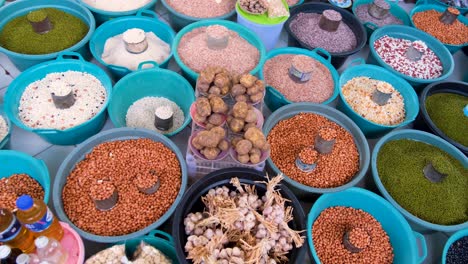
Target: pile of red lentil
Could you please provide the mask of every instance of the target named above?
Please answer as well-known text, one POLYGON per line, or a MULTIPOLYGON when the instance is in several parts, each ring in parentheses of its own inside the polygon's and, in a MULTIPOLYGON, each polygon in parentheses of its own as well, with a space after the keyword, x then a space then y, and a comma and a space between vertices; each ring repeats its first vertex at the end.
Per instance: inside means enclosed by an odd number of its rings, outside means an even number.
POLYGON ((6 208, 4 209, 14 210, 16 207, 16 199, 20 196, 26 194, 31 196, 32 198, 41 200, 44 199, 44 190, 40 184, 33 178, 26 174, 14 174, 8 177, 7 177, 0 180, 0 208, 6 208))
POLYGON ((112 236, 125 235, 143 229, 157 220, 165 213, 173 203, 181 187, 182 176, 180 164, 175 153, 163 144, 149 139, 140 139, 107 142, 96 146, 82 161, 78 163, 67 179, 62 195, 64 210, 69 218, 78 228, 97 235, 112 236), (118 201, 115 207, 107 211, 99 211, 90 196, 90 191, 99 181, 112 182, 118 192, 118 201), (160 183, 159 190, 150 195, 140 192, 134 181, 138 175, 156 171, 158 175, 160 183))
POLYGON ((320 115, 311 113, 301 113, 293 117, 280 121, 270 132, 267 139, 271 146, 271 152, 270 156, 273 162, 279 169, 283 173, 295 181, 305 185, 320 188, 330 188, 340 186, 350 181, 359 170, 359 153, 351 133, 339 125, 320 115), (317 166, 312 172, 305 172, 299 169, 295 164, 296 159, 303 149, 314 145, 315 139, 318 132, 324 128, 329 128, 336 131, 335 143, 331 153, 323 155, 319 155, 316 162, 317 166))

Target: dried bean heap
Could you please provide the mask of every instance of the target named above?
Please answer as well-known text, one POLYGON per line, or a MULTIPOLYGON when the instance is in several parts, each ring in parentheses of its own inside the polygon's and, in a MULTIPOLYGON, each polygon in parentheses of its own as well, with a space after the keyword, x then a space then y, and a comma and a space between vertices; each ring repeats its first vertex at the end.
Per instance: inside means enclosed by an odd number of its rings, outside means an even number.
MULTIPOLYGON (((234 104, 234 105, 227 119, 228 124, 230 129, 233 133, 238 133, 247 131, 251 127, 256 127, 259 120, 257 113, 258 110, 251 105, 244 102, 238 102, 234 104)), ((258 113, 261 115, 261 112, 258 113)))
POLYGON ((220 126, 224 124, 229 107, 223 100, 223 99, 216 95, 210 94, 208 98, 204 97, 200 97, 194 102, 195 106, 195 112, 192 117, 196 123, 209 129, 216 126, 220 126))
POLYGON ((236 0, 214 0, 210 1, 202 0, 168 0, 167 3, 178 12, 191 17, 200 18, 212 18, 222 16, 234 10, 235 8, 236 0))
POLYGON ((369 4, 362 4, 356 7, 355 13, 358 18, 363 22, 370 22, 380 27, 387 25, 391 25, 396 24, 401 25, 403 24, 402 20, 401 20, 395 16, 390 12, 383 18, 382 19, 378 19, 369 14, 369 8, 372 4, 373 3, 369 4))
POLYGON ((403 74, 414 78, 425 79, 433 79, 442 75, 443 71, 442 63, 438 57, 424 42, 419 40, 412 42, 409 40, 390 37, 386 35, 374 42, 374 48, 377 54, 384 62, 397 71, 403 74), (420 59, 415 61, 407 58, 406 53, 410 46, 412 46, 423 53, 420 59))
POLYGON ((67 179, 62 194, 64 210, 71 222, 84 231, 103 236, 115 236, 128 234, 142 229, 153 223, 165 213, 173 203, 180 189, 182 180, 180 164, 175 153, 163 144, 146 138, 130 140, 120 140, 99 144, 77 164, 67 179), (115 207, 107 211, 101 211, 97 209, 89 193, 91 188, 96 185, 98 181, 105 181, 112 182, 118 193, 118 201, 115 207), (140 174, 146 175, 156 171, 160 182, 159 188, 155 193, 150 195, 140 192, 133 180, 140 174))
POLYGON ((352 108, 356 112, 363 117, 375 123, 386 125, 395 125, 404 121, 405 117, 404 99, 400 93, 390 84, 386 82, 369 78, 370 77, 355 77, 347 82, 342 88, 342 93, 346 101, 352 108), (373 101, 373 95, 377 89, 382 92, 391 95, 390 99, 383 106, 373 101))
POLYGON ((312 68, 311 77, 307 82, 298 83, 291 78, 289 72, 293 58, 298 57, 294 54, 283 54, 273 57, 265 62, 263 70, 264 77, 266 84, 273 87, 286 97, 289 100, 295 102, 305 102, 322 103, 332 96, 334 88, 334 82, 330 70, 323 64, 311 57, 304 56, 300 56, 300 61, 312 68))
POLYGON ((25 194, 31 196, 32 198, 41 200, 44 199, 44 190, 42 186, 33 178, 26 174, 14 174, 10 176, 0 179, 0 208, 12 210, 16 209, 16 201, 18 197, 25 194))
POLYGON ((201 72, 197 80, 196 88, 200 93, 205 94, 212 94, 224 97, 229 93, 232 87, 232 77, 226 69, 219 67, 208 67, 201 72))
POLYGON ((244 134, 242 138, 238 137, 234 137, 231 142, 232 145, 235 151, 235 156, 233 157, 241 163, 245 164, 247 163, 258 164, 262 159, 265 155, 269 155, 270 145, 267 141, 265 136, 259 128, 255 127, 250 127, 244 134))
POLYGON ((255 14, 262 14, 266 12, 267 10, 267 4, 262 0, 239 0, 239 4, 242 9, 250 13, 255 14))
POLYGON ((257 264, 288 263, 288 254, 294 247, 299 248, 304 244, 304 238, 300 236, 301 231, 295 231, 288 226, 289 222, 293 220, 292 212, 293 208, 287 205, 286 201, 276 189, 283 176, 277 176, 265 183, 267 190, 264 196, 259 196, 253 185, 241 184, 238 178, 231 178, 231 184, 237 189, 231 192, 228 187, 224 186, 209 190, 207 194, 201 198, 205 206, 204 212, 193 212, 187 215, 184 220, 185 232, 188 236, 185 248, 187 259, 191 259, 196 264, 214 263, 225 264, 259 263, 257 264))
POLYGON ((246 102, 255 104, 261 102, 264 96, 265 92, 265 83, 261 80, 254 76, 250 74, 242 74, 244 75, 237 76, 233 78, 233 86, 231 92, 231 96, 238 102, 246 102))
MULTIPOLYGON (((302 184, 318 188, 330 188, 340 186, 350 181, 359 170, 359 153, 353 138, 352 134, 342 127, 323 116, 311 113, 300 113, 293 117, 281 121, 276 124, 270 132, 267 138, 271 146, 271 152, 270 157, 280 171, 292 179, 302 184), (314 147, 319 133, 324 140, 335 140, 331 153, 325 154, 320 154, 316 161, 317 166, 312 172, 303 172, 296 164, 296 159, 303 149, 314 147)), ((305 152, 313 155, 317 155, 312 152, 305 152)))
POLYGON ((358 263, 369 264, 374 263, 385 264, 389 264, 393 262, 393 249, 387 234, 380 224, 373 216, 366 212, 352 208, 338 206, 328 208, 322 211, 313 224, 312 229, 313 244, 321 263, 327 264, 336 263, 358 263), (344 237, 347 232, 350 245, 362 251, 354 253, 352 253, 344 243, 344 237))
POLYGON ((6 137, 9 131, 9 129, 8 125, 6 121, 2 115, 0 115, 0 142, 6 137))
POLYGON ((64 130, 81 124, 89 120, 100 112, 107 98, 107 93, 104 87, 96 77, 85 72, 70 71, 65 72, 49 73, 42 79, 29 84, 25 89, 21 97, 19 107, 19 116, 22 122, 27 126, 32 128, 57 129, 64 130), (71 107, 64 109, 60 109, 56 107, 52 98, 51 93, 59 91, 66 91, 67 89, 72 91, 75 102, 71 107))
POLYGON ((462 45, 468 42, 468 26, 463 23, 457 19, 453 24, 445 24, 439 20, 442 13, 435 10, 426 10, 428 11, 419 12, 415 13, 412 18, 414 23, 415 27, 420 29, 426 32, 435 37, 445 44, 462 45))
POLYGON ((199 132, 195 135, 191 141, 192 146, 199 151, 205 158, 209 160, 213 160, 217 158, 222 151, 227 151, 229 148, 229 143, 226 139, 226 131, 221 127, 217 126, 212 128, 209 130, 203 130, 199 132))

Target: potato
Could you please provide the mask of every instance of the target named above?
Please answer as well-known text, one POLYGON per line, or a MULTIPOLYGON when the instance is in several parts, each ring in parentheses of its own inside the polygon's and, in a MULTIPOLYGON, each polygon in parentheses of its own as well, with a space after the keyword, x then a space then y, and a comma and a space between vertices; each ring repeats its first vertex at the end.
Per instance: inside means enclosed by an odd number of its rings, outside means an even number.
POLYGON ((248 163, 250 159, 249 155, 239 155, 238 154, 237 159, 240 163, 244 164, 248 163))
POLYGON ((250 99, 244 94, 240 95, 235 96, 235 100, 238 102, 246 102, 250 99))
POLYGON ((209 131, 214 133, 218 135, 221 139, 225 137, 226 137, 226 133, 225 129, 219 126, 215 126, 217 127, 214 127, 209 131))
POLYGON ((257 103, 261 101, 262 101, 263 97, 263 93, 261 92, 259 92, 250 96, 250 101, 251 99, 252 103, 257 103))
POLYGON ((245 102, 238 102, 234 104, 232 112, 233 116, 240 119, 245 119, 247 115, 249 109, 249 105, 245 102))
POLYGON ((248 129, 252 127, 256 127, 256 124, 254 123, 246 123, 243 128, 243 131, 247 131, 248 129))
POLYGON ((224 116, 222 114, 214 113, 209 116, 208 121, 209 123, 215 125, 215 126, 219 126, 223 124, 224 120, 224 116))
POLYGON ((228 86, 231 84, 231 80, 229 75, 226 73, 220 73, 216 75, 214 79, 214 83, 217 87, 221 87, 228 86))
POLYGON ((254 164, 255 164, 259 163, 261 159, 261 155, 257 153, 253 153, 255 154, 250 154, 249 159, 250 157, 250 162, 254 164))
POLYGON ((223 151, 227 151, 225 150, 229 149, 229 142, 227 140, 223 139, 222 142, 221 140, 217 147, 221 150, 223 151))
POLYGON ((199 76, 198 81, 204 84, 210 84, 214 81, 215 75, 214 71, 208 68, 207 70, 201 71, 199 76))
POLYGON ((252 148, 249 152, 249 154, 257 154, 261 155, 262 153, 260 149, 253 147, 252 148))
POLYGON ((227 122, 230 123, 234 117, 232 115, 228 115, 227 118, 227 122))
POLYGON ((209 131, 204 130, 202 131, 201 131, 196 135, 197 141, 198 144, 204 147, 208 146, 207 143, 207 142, 210 143, 209 141, 211 140, 211 136, 209 131))
POLYGON ((246 122, 251 123, 256 123, 257 121, 257 114, 253 107, 250 107, 250 108, 247 112, 245 119, 246 122))
POLYGON ((240 79, 241 75, 233 75, 231 76, 232 80, 232 84, 235 85, 240 83, 240 79))
POLYGON ((202 148, 205 147, 201 145, 198 140, 199 140, 198 134, 197 136, 192 139, 192 143, 193 147, 194 147, 198 150, 204 149, 202 148))
POLYGON ((255 84, 253 86, 247 89, 247 93, 248 95, 252 95, 260 92, 261 91, 259 85, 255 84))
POLYGON ((229 124, 229 126, 232 132, 237 133, 241 132, 243 128, 245 123, 244 120, 237 118, 233 118, 229 124))
POLYGON ((195 105, 196 103, 196 112, 201 116, 202 116, 206 117, 210 115, 212 111, 209 99, 204 97, 200 97, 196 100, 195 105))
POLYGON ((264 92, 265 90, 265 84, 263 80, 257 80, 255 83, 255 85, 259 88, 260 92, 264 92))
POLYGON ((237 144, 243 139, 239 137, 234 137, 231 141, 231 144, 234 148, 238 145, 237 144))
POLYGON ((267 142, 266 142, 261 149, 263 151, 269 151, 271 147, 271 145, 267 142))
POLYGON ((208 119, 204 116, 202 116, 197 113, 195 113, 195 115, 193 117, 194 121, 198 123, 205 123, 207 120, 208 119))
POLYGON ((252 142, 251 142, 248 140, 243 139, 237 143, 235 148, 236 152, 240 155, 244 155, 249 153, 249 152, 252 148, 252 142))
POLYGON ((231 94, 234 98, 235 97, 239 95, 242 95, 246 93, 246 89, 243 85, 239 84, 237 84, 233 86, 231 90, 231 94))
POLYGON ((257 79, 256 77, 250 74, 245 74, 240 77, 240 82, 244 87, 249 88, 254 85, 254 84, 257 79))
POLYGON ((203 83, 199 81, 197 81, 196 87, 200 92, 204 93, 208 93, 208 91, 210 87, 210 85, 206 83, 203 83))
POLYGON ((245 132, 244 137, 249 140, 253 143, 254 147, 261 148, 266 144, 266 139, 261 130, 256 127, 251 127, 245 132))
POLYGON ((223 100, 223 99, 218 96, 211 96, 209 101, 210 101, 211 106, 214 113, 225 113, 228 111, 228 107, 226 103, 223 100))
POLYGON ((230 88, 229 86, 225 86, 221 88, 221 95, 223 96, 229 93, 230 88))
POLYGON ((205 128, 205 129, 209 130, 215 127, 216 126, 210 123, 206 123, 205 128))
POLYGON ((207 148, 204 148, 201 152, 207 159, 212 160, 216 159, 221 151, 221 150, 215 147, 211 148, 211 147, 207 148))
POLYGON ((209 89, 209 92, 210 94, 219 95, 221 94, 221 89, 219 87, 215 86, 211 86, 209 89))

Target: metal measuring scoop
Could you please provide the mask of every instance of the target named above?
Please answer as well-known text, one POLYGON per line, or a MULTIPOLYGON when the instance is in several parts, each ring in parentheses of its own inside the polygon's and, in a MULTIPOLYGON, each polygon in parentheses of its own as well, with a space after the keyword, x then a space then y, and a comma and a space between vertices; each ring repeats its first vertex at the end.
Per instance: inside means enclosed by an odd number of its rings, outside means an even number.
POLYGON ((436 170, 432 163, 429 160, 423 169, 423 173, 426 179, 427 179, 433 183, 439 183, 444 180, 447 176, 447 174, 440 173, 440 172, 436 170))
POLYGON ((360 228, 354 228, 346 231, 343 236, 342 242, 345 248, 352 253, 359 253, 369 246, 371 238, 368 232, 360 228), (368 237, 368 240, 366 244, 362 248, 355 245, 350 241, 350 233, 354 231, 361 231, 365 232, 368 237))

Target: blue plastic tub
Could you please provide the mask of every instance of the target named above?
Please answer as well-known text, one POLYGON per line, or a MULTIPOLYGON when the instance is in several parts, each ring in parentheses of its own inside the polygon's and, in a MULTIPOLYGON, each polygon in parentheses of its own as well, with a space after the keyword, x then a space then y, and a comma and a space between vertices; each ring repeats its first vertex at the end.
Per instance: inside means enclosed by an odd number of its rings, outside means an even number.
POLYGON ((105 111, 112 91, 112 84, 110 78, 104 71, 94 64, 87 62, 77 53, 61 53, 55 61, 46 62, 35 66, 23 72, 12 82, 7 90, 5 97, 5 111, 8 116, 15 125, 27 131, 34 132, 50 143, 57 145, 74 145, 80 143, 89 137, 99 132, 105 123, 106 113, 105 111), (94 76, 100 81, 105 88, 107 93, 107 99, 104 103, 102 109, 91 119, 77 126, 65 130, 47 129, 34 129, 27 126, 22 122, 18 115, 18 109, 21 97, 26 87, 33 82, 44 78, 47 74, 57 72, 65 72, 70 70, 75 71, 85 72, 94 76), (77 57, 79 60, 71 59, 66 59, 66 57, 77 57))
POLYGON ((52 191, 53 195, 54 207, 60 220, 68 224, 77 231, 80 236, 88 240, 100 243, 114 243, 137 238, 146 234, 162 225, 175 211, 186 189, 188 179, 187 168, 184 157, 178 147, 169 139, 162 135, 146 129, 126 128, 115 128, 100 133, 88 139, 72 151, 65 159, 60 166, 55 178, 52 191), (76 164, 83 160, 88 153, 97 145, 107 142, 121 140, 137 139, 139 138, 147 138, 163 144, 174 152, 180 164, 182 179, 180 190, 173 204, 169 207, 168 211, 161 216, 158 220, 146 227, 138 231, 126 235, 114 236, 102 236, 93 234, 82 230, 72 223, 66 214, 63 208, 62 197, 63 188, 66 183, 67 178, 74 169, 76 164))
MULTIPOLYGON (((431 4, 427 4, 425 5, 419 5, 413 8, 410 13, 411 25, 416 28, 417 28, 415 25, 413 20, 413 16, 417 13, 426 11, 431 10, 435 10, 442 13, 447 9, 447 6, 437 5, 431 4)), ((455 45, 443 43, 444 46, 453 54, 460 50, 462 48, 466 46, 468 46, 468 42, 463 43, 465 44, 455 45)), ((468 18, 465 17, 461 15, 458 15, 458 20, 466 26, 468 26, 468 18)))
POLYGON ((380 67, 372 65, 365 65, 363 59, 360 58, 353 61, 347 69, 341 74, 339 83, 340 87, 344 86, 347 82, 356 77, 369 77, 373 79, 384 81, 391 84, 402 96, 404 100, 404 104, 406 115, 405 119, 402 123, 394 125, 384 125, 373 122, 363 117, 353 110, 344 98, 341 88, 339 90, 339 100, 337 108, 353 120, 359 127, 367 137, 373 138, 381 136, 395 128, 407 125, 413 122, 416 118, 419 112, 419 102, 417 94, 411 86, 403 79, 380 67))
POLYGON ((416 29, 408 26, 394 25, 378 28, 371 36, 369 43, 370 52, 367 61, 369 63, 381 66, 398 76, 404 79, 418 91, 420 91, 426 85, 434 82, 441 81, 449 77, 452 73, 454 69, 454 61, 452 56, 448 49, 438 40, 430 35, 418 29, 416 29), (406 39, 412 41, 420 40, 426 43, 426 45, 440 58, 443 68, 443 72, 441 76, 431 79, 426 79, 414 78, 396 71, 379 57, 374 48, 375 41, 386 35, 396 38, 406 39))
MULTIPOLYGON (((313 113, 323 116, 339 125, 348 131, 353 135, 355 143, 359 153, 359 170, 353 178, 347 183, 341 186, 333 188, 318 188, 307 186, 291 179, 288 175, 284 174, 285 182, 298 197, 303 198, 307 198, 319 195, 325 193, 339 192, 347 189, 355 185, 363 179, 368 169, 370 161, 370 154, 368 142, 364 135, 356 124, 344 114, 337 110, 326 105, 307 103, 294 103, 282 107, 272 113, 268 118, 264 124, 263 129, 264 134, 268 136, 268 135, 275 125, 282 120, 287 119, 302 113, 313 113)), ((276 175, 282 173, 274 163, 270 157, 267 160, 267 166, 270 171, 272 171, 272 175, 276 175)))
POLYGON ((411 264, 422 263, 427 255, 427 248, 424 236, 419 233, 412 231, 409 224, 400 213, 385 200, 379 196, 369 191, 359 188, 351 188, 341 192, 322 195, 314 204, 308 216, 307 227, 307 235, 308 243, 314 259, 316 263, 321 263, 313 244, 312 229, 313 224, 323 210, 331 207, 340 206, 350 207, 356 209, 360 209, 372 215, 381 225, 389 237, 393 250, 394 255, 393 264, 411 264), (421 249, 421 255, 419 252, 421 249))
POLYGON ((95 19, 97 24, 99 25, 105 22, 119 17, 136 15, 135 14, 139 11, 144 10, 154 10, 157 0, 151 0, 150 2, 143 6, 137 9, 126 11, 118 11, 120 12, 112 11, 108 11, 95 8, 89 5, 82 0, 77 0, 80 4, 84 6, 91 11, 94 16, 95 19))
POLYGON ((468 160, 462 152, 444 140, 439 137, 429 133, 410 129, 403 129, 390 132, 390 133, 380 139, 375 146, 372 153, 371 165, 372 175, 379 190, 385 198, 405 217, 416 231, 424 233, 430 233, 434 231, 449 232, 455 232, 459 230, 468 228, 468 221, 464 223, 456 225, 444 225, 434 224, 421 219, 407 211, 394 200, 385 188, 380 179, 377 168, 377 158, 381 147, 386 143, 393 140, 406 139, 420 141, 437 147, 446 152, 453 157, 457 159, 462 163, 464 167, 468 169, 468 160))
MULTIPOLYGON (((89 44, 91 53, 96 60, 107 67, 115 78, 119 79, 133 71, 128 68, 116 65, 110 65, 104 62, 101 57, 104 50, 105 44, 108 39, 123 33, 127 30, 133 28, 138 28, 143 30, 146 32, 152 32, 162 40, 171 46, 176 33, 166 24, 158 20, 157 14, 151 11, 145 10, 141 10, 134 16, 122 17, 106 22, 97 28, 91 39, 89 44)), ((172 50, 169 56, 164 62, 158 66, 162 68, 167 68, 173 54, 172 50)))
MULTIPOLYGON (((126 76, 115 84, 109 104, 108 111, 111 120, 115 127, 126 127, 126 115, 129 107, 136 101, 148 96, 163 97, 176 103, 181 108, 184 113, 185 118, 181 127, 170 133, 164 134, 167 136, 173 136, 181 131, 191 122, 190 111, 190 106, 195 100, 195 96, 194 91, 190 83, 178 74, 173 71, 155 68, 150 68, 137 71, 126 76)), ((141 63, 140 67, 145 65, 141 63)))
POLYGON ((44 190, 44 202, 47 204, 49 200, 50 190, 50 178, 48 169, 44 161, 34 158, 22 152, 11 150, 0 150, 0 163, 2 168, 0 171, 0 179, 3 178, 9 177, 14 174, 26 174, 33 178, 41 185, 44 190))
MULTIPOLYGON (((275 56, 287 54, 300 54, 309 56, 318 61, 326 67, 330 72, 332 76, 334 84, 334 91, 331 97, 321 104, 329 104, 335 100, 339 93, 339 75, 337 71, 331 63, 331 55, 327 51, 320 48, 316 48, 312 50, 308 50, 300 48, 290 47, 280 48, 271 51, 267 54, 264 62, 261 66, 259 73, 260 79, 264 80, 264 76, 263 71, 264 63, 275 56)), ((266 93, 264 101, 265 103, 272 112, 285 105, 294 103, 283 96, 278 90, 270 86, 266 86, 266 93)))
MULTIPOLYGON (((409 17, 406 11, 398 5, 398 1, 388 0, 385 1, 390 4, 390 9, 389 13, 402 21, 404 26, 405 25, 410 26, 411 22, 409 17)), ((361 22, 363 24, 367 31, 367 37, 370 38, 371 34, 377 29, 380 27, 369 21, 361 21, 359 17, 356 16, 361 22)), ((356 8, 362 5, 374 3, 374 0, 355 0, 357 1, 353 1, 352 10, 353 14, 356 15, 356 8)))
MULTIPOLYGON (((448 7, 449 5, 439 0, 418 0, 416 3, 416 5, 432 4, 436 5, 445 6, 443 7, 448 7)), ((459 10, 462 15, 468 14, 468 7, 462 8, 458 7, 454 7, 457 8, 459 10)))
POLYGON ((210 20, 233 20, 235 16, 235 9, 224 15, 215 17, 205 18, 199 18, 186 15, 181 13, 177 11, 171 6, 168 4, 166 0, 161 0, 161 1, 163 5, 168 11, 169 18, 169 22, 172 28, 177 32, 179 31, 190 24, 201 21, 210 20))
POLYGON ((5 1, 6 0, 0 0, 0 7, 2 7, 4 5, 5 1))
POLYGON ((174 57, 177 63, 182 70, 183 75, 185 76, 190 83, 194 84, 198 77, 198 73, 197 73, 184 64, 179 55, 177 50, 182 37, 187 33, 197 28, 201 27, 205 27, 213 25, 220 25, 228 28, 228 29, 236 32, 243 38, 258 49, 260 54, 259 61, 256 67, 249 72, 254 75, 259 71, 264 60, 266 52, 263 43, 255 33, 243 26, 236 23, 230 21, 218 20, 204 20, 189 25, 178 32, 172 46, 172 49, 174 53, 174 57))
POLYGON ((12 129, 12 124, 10 120, 5 113, 2 104, 0 104, 0 115, 5 121, 8 127, 8 131, 6 136, 1 140, 0 141, 0 150, 7 147, 10 140, 11 133, 12 129))
POLYGON ((89 30, 85 37, 82 40, 71 47, 62 51, 48 54, 34 55, 22 54, 10 51, 0 46, 0 52, 6 54, 15 66, 21 71, 23 71, 32 66, 46 61, 54 59, 62 52, 70 52, 72 51, 80 53, 86 60, 92 57, 87 46, 89 40, 95 29, 95 21, 90 11, 75 1, 69 0, 22 0, 13 2, 0 9, 0 30, 4 27, 7 22, 19 16, 23 16, 31 11, 41 8, 56 8, 73 15, 81 19, 89 26, 89 30))
POLYGON ((468 236, 468 229, 463 229, 459 231, 450 236, 450 237, 446 243, 445 244, 442 255, 442 264, 446 264, 447 253, 451 245, 458 240, 464 237, 468 236))

